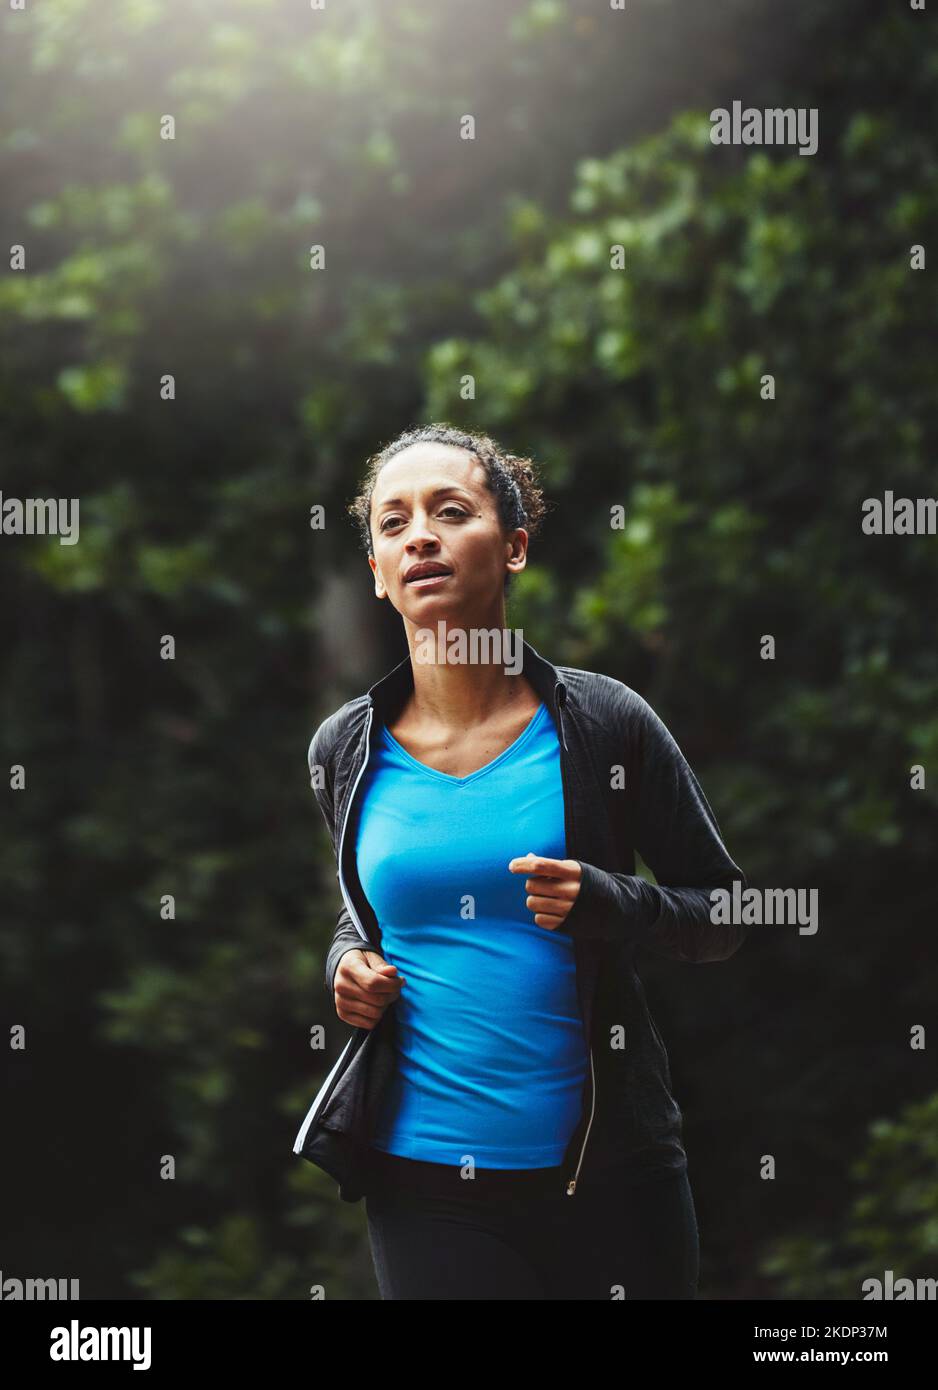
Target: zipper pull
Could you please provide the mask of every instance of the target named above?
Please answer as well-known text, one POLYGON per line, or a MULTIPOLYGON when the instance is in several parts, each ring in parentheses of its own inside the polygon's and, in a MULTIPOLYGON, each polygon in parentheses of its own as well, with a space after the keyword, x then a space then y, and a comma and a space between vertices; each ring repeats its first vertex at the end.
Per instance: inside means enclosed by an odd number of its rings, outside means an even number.
POLYGON ((566 1188, 566 1195, 574 1195, 577 1183, 575 1178, 569 1181, 566 1188))

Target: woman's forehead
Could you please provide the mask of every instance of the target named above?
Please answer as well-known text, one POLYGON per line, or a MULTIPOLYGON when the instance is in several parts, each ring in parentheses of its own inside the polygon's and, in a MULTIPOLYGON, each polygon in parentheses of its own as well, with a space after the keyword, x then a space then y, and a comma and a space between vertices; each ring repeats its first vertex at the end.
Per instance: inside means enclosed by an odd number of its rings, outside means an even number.
POLYGON ((377 475, 373 496, 375 501, 382 501, 400 488, 428 494, 457 483, 471 491, 485 489, 485 472, 477 458, 466 450, 452 446, 419 444, 407 448, 384 464, 377 475))

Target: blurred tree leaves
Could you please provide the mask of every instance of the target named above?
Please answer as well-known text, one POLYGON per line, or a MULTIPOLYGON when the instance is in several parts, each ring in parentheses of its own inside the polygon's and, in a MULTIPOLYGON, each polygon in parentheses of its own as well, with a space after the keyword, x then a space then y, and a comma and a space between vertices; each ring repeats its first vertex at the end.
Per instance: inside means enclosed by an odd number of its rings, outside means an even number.
POLYGON ((855 1194, 833 1229, 829 1227, 821 1234, 794 1234, 778 1240, 762 1262, 763 1272, 775 1279, 778 1297, 790 1299, 864 1299, 863 1282, 872 1278, 886 1286, 892 1271, 892 1281, 923 1278, 934 1281, 938 1239, 938 1093, 905 1107, 895 1119, 881 1119, 870 1125, 864 1152, 851 1164, 849 1174, 855 1194))
MULTIPOLYGON (((895 1041, 931 999, 935 785, 911 794, 908 768, 938 750, 938 662, 933 635, 935 538, 862 537, 858 505, 883 490, 932 495, 935 446, 934 291, 908 260, 936 220, 934 61, 914 17, 855 0, 849 44, 837 0, 637 3, 615 18, 560 0, 331 5, 319 14, 267 0, 193 0, 182 23, 168 0, 64 0, 0 17, 7 122, 0 146, 6 244, 26 246, 26 272, 0 277, 0 444, 4 495, 81 497, 81 543, 2 537, 2 705, 8 762, 26 763, 29 792, 8 804, 0 846, 6 971, 35 1041, 9 1110, 24 1135, 21 1225, 11 1227, 10 1266, 58 1268, 78 1249, 89 1294, 202 1297, 375 1296, 360 1208, 338 1203, 333 1182, 289 1152, 299 1122, 343 1036, 320 984, 337 902, 332 854, 307 784, 306 741, 319 718, 352 693, 326 658, 329 632, 375 646, 374 679, 391 658, 328 594, 367 575, 342 511, 366 455, 410 423, 439 417, 490 431, 543 460, 553 512, 511 599, 511 618, 546 656, 618 675, 653 701, 700 773, 731 850, 754 882, 818 885, 823 919, 817 939, 761 938, 719 972, 648 968, 649 997, 668 1044, 700 1181, 727 1210, 709 1244, 706 1291, 729 1297, 841 1283, 841 1257, 806 1240, 754 1277, 766 1238, 836 1210, 845 1162, 864 1142, 869 1118, 926 1089, 895 1041), (713 149, 706 113, 737 95, 742 81, 760 103, 821 105, 820 153, 713 149), (754 1179, 759 1153, 793 1145, 777 1208, 754 1179), (157 1184, 160 1154, 177 1155, 177 1185, 157 1184), (463 113, 478 115, 476 143, 455 138, 463 113), (315 1023, 327 1024, 328 1057, 308 1047, 315 1023), (759 660, 762 634, 777 636, 776 662, 759 660), (326 531, 309 531, 312 504, 326 505, 326 531), (327 248, 325 273, 308 270, 315 244, 327 248), (159 661, 163 635, 176 637, 176 661, 159 661), (158 138, 163 115, 175 115, 176 140, 158 138), (176 896, 176 920, 158 916, 166 893, 176 896)), ((901 1194, 879 1164, 867 1175, 880 1228, 892 1222, 901 1194)), ((927 1142, 930 1112, 913 1108, 897 1123, 904 1152, 927 1142)))

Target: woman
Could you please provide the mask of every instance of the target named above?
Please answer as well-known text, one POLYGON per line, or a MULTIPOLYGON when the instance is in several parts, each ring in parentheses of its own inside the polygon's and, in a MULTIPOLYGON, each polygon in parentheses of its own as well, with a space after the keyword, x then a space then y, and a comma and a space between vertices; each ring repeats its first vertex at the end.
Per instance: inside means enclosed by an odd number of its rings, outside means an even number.
POLYGON ((505 595, 545 509, 531 462, 507 454, 489 438, 436 424, 406 433, 373 457, 353 504, 379 599, 390 601, 403 620, 410 654, 391 673, 322 722, 309 747, 311 779, 333 840, 344 903, 325 969, 337 1016, 356 1030, 307 1113, 294 1149, 338 1178, 344 1200, 364 1198, 379 1292, 384 1299, 693 1299, 698 1276, 698 1230, 666 1052, 632 964, 638 943, 685 962, 726 959, 743 940, 745 926, 710 922, 710 891, 747 882, 728 854, 703 791, 668 730, 643 699, 616 679, 548 662, 505 626, 505 595), (636 848, 657 878, 655 885, 634 874, 636 848))

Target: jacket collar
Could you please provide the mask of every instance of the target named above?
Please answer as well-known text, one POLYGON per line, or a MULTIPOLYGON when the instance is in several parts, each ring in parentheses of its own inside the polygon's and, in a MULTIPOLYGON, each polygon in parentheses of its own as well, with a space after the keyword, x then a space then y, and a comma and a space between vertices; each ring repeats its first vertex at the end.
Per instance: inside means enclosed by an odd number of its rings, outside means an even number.
MULTIPOLYGON (((558 700, 562 704, 566 695, 566 686, 556 667, 534 649, 526 640, 522 638, 522 671, 556 718, 558 700)), ((409 651, 404 659, 370 687, 367 693, 369 703, 380 717, 390 711, 399 709, 413 688, 413 669, 409 651)))

